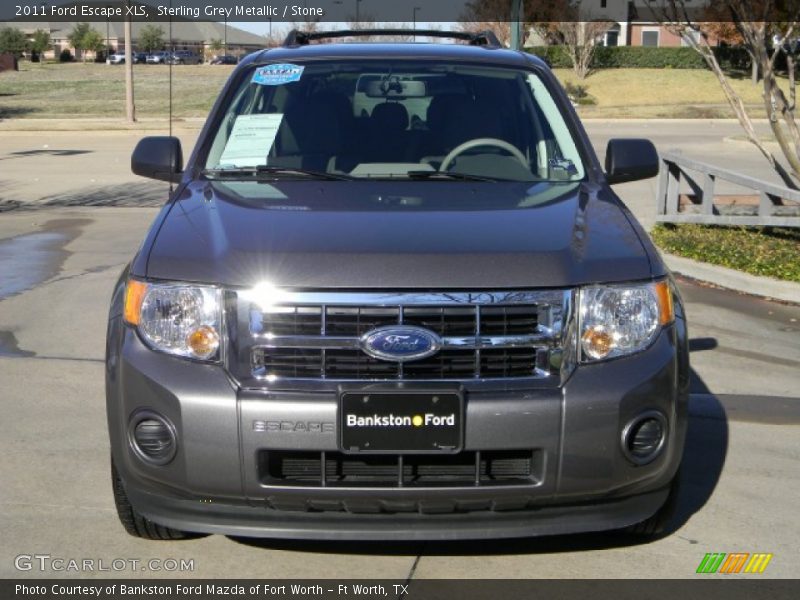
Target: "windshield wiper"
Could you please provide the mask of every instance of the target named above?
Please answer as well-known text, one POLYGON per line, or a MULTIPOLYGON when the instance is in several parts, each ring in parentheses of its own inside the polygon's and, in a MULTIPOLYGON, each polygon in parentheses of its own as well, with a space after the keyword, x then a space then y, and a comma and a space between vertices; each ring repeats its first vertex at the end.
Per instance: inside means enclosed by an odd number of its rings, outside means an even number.
POLYGON ((259 179, 269 177, 276 179, 282 176, 298 176, 311 179, 336 180, 352 180, 353 177, 343 174, 336 174, 297 167, 288 167, 259 165, 254 167, 223 167, 215 169, 205 169, 202 174, 216 178, 232 178, 243 177, 259 179))
POLYGON ((501 180, 495 178, 480 176, 448 171, 407 171, 407 176, 412 179, 424 180, 429 179, 443 179, 465 181, 496 182, 501 180))

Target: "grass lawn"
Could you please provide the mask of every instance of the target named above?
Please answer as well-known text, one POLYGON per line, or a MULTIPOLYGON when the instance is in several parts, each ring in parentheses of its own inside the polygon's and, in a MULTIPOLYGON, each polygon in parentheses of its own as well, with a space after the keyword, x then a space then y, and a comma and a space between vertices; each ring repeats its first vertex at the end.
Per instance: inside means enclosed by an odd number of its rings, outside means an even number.
MULTIPOLYGON (((566 69, 555 69, 555 74, 562 83, 570 82, 588 87, 588 93, 596 99, 596 105, 579 107, 581 117, 656 118, 725 118, 734 116, 726 101, 720 85, 711 71, 674 69, 606 69, 595 72, 582 81, 578 80, 573 71, 566 69)), ((748 77, 731 78, 732 87, 739 93, 746 104, 755 108, 754 115, 764 116, 760 85, 753 85, 748 77)))
POLYGON ((652 230, 651 235, 656 244, 669 253, 758 275, 767 276, 789 281, 800 282, 800 231, 791 229, 767 228, 717 227, 692 224, 681 224, 675 225, 659 224, 652 230))
MULTIPOLYGON (((588 86, 588 93, 596 99, 596 106, 580 106, 579 111, 582 117, 661 118, 717 118, 733 116, 716 79, 710 71, 667 69, 607 69, 591 74, 585 81, 579 82, 571 70, 558 69, 554 72, 563 83, 570 82, 588 86)), ((37 64, 21 62, 20 71, 0 74, 0 118, 21 118, 124 117, 124 66, 87 63, 37 64)), ((179 118, 206 116, 213 102, 233 67, 200 65, 196 66, 174 66, 173 71, 174 115, 179 118)), ((162 117, 168 115, 169 67, 157 65, 135 65, 135 94, 138 117, 162 117)), ((741 93, 746 103, 755 107, 757 116, 762 116, 760 89, 746 77, 732 80, 733 87, 741 93)))
MULTIPOLYGON (((19 72, 0 73, 0 118, 125 117, 125 70, 123 66, 88 63, 40 64, 21 62, 19 72)), ((214 100, 234 67, 230 66, 173 66, 173 88, 174 114, 177 118, 206 116, 214 100)), ((134 65, 134 73, 136 110, 139 117, 159 117, 168 115, 169 81, 169 67, 160 65, 134 65)))

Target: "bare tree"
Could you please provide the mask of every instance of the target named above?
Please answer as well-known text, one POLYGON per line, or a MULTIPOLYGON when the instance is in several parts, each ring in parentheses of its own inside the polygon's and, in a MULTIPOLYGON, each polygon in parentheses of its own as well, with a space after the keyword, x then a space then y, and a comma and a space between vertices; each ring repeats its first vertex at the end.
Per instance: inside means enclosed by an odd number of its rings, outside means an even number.
POLYGON ((503 46, 509 46, 511 41, 511 23, 508 21, 487 21, 467 20, 456 23, 456 30, 468 33, 479 33, 485 31, 492 31, 497 37, 500 42, 503 46))
MULTIPOLYGON (((538 23, 533 26, 547 39, 552 43, 560 44, 572 64, 576 76, 581 80, 585 79, 591 71, 593 59, 601 37, 608 31, 612 23, 605 21, 564 20, 556 23, 538 23)), ((565 17, 572 16, 577 19, 577 13, 565 14, 565 17)))
MULTIPOLYGON (((612 23, 600 20, 593 20, 589 9, 582 7, 581 0, 549 0, 545 2, 528 1, 524 3, 523 32, 534 30, 549 43, 561 45, 571 62, 578 79, 584 79, 589 73, 599 38, 611 27, 612 23)), ((504 45, 509 45, 511 38, 511 19, 512 5, 511 0, 476 0, 468 2, 457 26, 461 31, 474 32, 492 30, 504 45)))
POLYGON ((789 187, 797 188, 800 180, 800 129, 796 120, 796 49, 789 41, 796 38, 800 9, 795 2, 790 10, 780 0, 717 0, 715 10, 723 9, 734 27, 761 74, 763 89, 762 97, 772 132, 789 166, 788 172, 759 137, 755 129, 751 115, 738 93, 733 89, 714 52, 709 31, 714 31, 708 23, 697 19, 684 0, 646 0, 656 16, 669 28, 683 37, 703 58, 718 80, 731 107, 748 137, 789 187), (785 55, 788 77, 783 89, 778 79, 777 61, 781 53, 785 55))
MULTIPOLYGON (((467 2, 456 26, 458 30, 475 33, 487 30, 493 31, 502 44, 506 46, 510 44, 511 32, 512 0, 472 0, 467 2)), ((570 6, 579 0, 549 0, 545 1, 527 0, 523 6, 522 31, 528 33, 534 23, 541 22, 551 23, 567 19, 558 17, 570 6)))
POLYGON ((293 27, 292 28, 304 33, 314 33, 320 30, 319 23, 321 19, 320 17, 307 17, 298 23, 299 22, 292 22, 293 27))
POLYGON ((282 45, 285 38, 286 38, 287 32, 282 29, 278 29, 276 28, 274 32, 265 34, 265 47, 269 48, 273 48, 278 47, 282 45))
MULTIPOLYGON (((367 30, 380 28, 376 19, 372 16, 368 14, 360 14, 358 20, 351 16, 347 23, 349 30, 367 30)), ((352 38, 364 42, 373 41, 374 36, 364 35, 366 36, 359 36, 356 38, 352 38)))

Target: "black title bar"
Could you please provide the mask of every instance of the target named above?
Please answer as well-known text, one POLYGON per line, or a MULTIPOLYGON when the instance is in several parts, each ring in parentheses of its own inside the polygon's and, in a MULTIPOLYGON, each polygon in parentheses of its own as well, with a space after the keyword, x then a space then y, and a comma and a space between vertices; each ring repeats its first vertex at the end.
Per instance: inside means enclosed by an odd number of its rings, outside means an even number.
POLYGON ((87 598, 102 600, 219 600, 227 599, 318 600, 494 600, 501 598, 508 600, 602 599, 627 600, 673 600, 677 598, 694 598, 736 600, 793 600, 800 597, 800 580, 768 580, 762 576, 721 578, 698 575, 694 579, 682 580, 441 580, 274 580, 106 580, 94 581, 74 579, 64 580, 0 580, 0 597, 4 600, 57 600, 87 598))
POLYGON ((308 0, 1 0, 0 5, 0 27, 5 22, 86 22, 134 20, 160 22, 176 19, 191 21, 241 21, 287 23, 358 23, 366 26, 390 23, 446 23, 460 21, 479 23, 500 23, 521 20, 525 22, 566 22, 602 20, 620 24, 645 23, 667 20, 689 20, 695 22, 716 22, 742 18, 746 20, 787 22, 797 19, 800 12, 800 0, 765 0, 755 3, 747 15, 733 14, 725 0, 646 0, 640 2, 612 2, 602 3, 598 0, 520 0, 473 0, 308 0))

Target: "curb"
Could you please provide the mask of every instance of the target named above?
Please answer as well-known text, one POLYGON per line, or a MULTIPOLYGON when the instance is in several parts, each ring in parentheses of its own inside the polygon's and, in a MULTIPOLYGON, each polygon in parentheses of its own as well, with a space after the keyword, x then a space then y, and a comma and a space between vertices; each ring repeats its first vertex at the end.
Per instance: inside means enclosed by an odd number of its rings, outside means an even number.
MULTIPOLYGON (((0 119, 0 131, 11 132, 43 132, 47 133, 77 131, 138 131, 165 130, 169 128, 169 118, 156 118, 141 118, 134 123, 130 123, 121 118, 84 118, 0 119)), ((173 129, 182 130, 200 130, 205 122, 205 118, 197 117, 189 118, 177 118, 173 120, 172 125, 173 129)))
POLYGON ((792 282, 778 280, 773 278, 753 275, 735 270, 690 259, 662 252, 662 258, 672 272, 694 279, 712 284, 724 288, 747 294, 794 304, 800 304, 800 284, 792 282))

